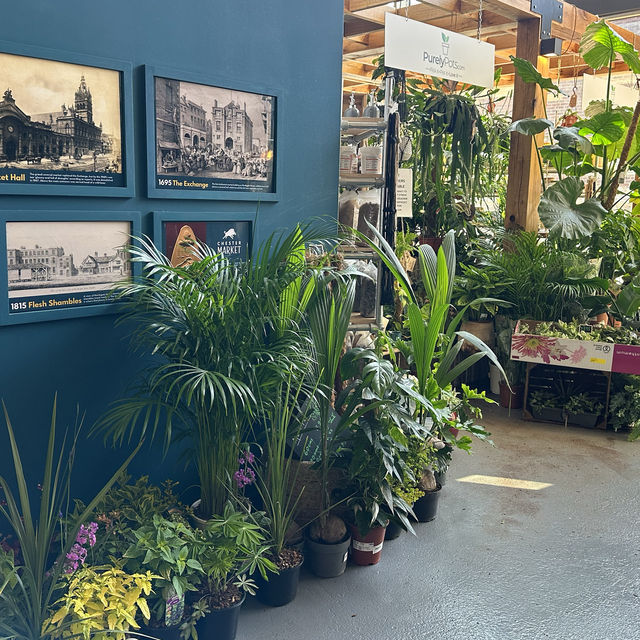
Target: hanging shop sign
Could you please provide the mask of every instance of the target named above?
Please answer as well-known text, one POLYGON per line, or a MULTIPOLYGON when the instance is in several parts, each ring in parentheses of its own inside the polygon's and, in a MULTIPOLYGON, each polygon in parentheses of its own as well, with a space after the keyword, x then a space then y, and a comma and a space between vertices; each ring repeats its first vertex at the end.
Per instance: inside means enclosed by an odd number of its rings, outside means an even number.
POLYGON ((398 168, 396 187, 396 218, 412 218, 413 179, 413 170, 409 168, 398 168))
POLYGON ((494 61, 495 49, 494 45, 387 12, 385 22, 385 66, 396 68, 489 88, 494 86, 494 61))

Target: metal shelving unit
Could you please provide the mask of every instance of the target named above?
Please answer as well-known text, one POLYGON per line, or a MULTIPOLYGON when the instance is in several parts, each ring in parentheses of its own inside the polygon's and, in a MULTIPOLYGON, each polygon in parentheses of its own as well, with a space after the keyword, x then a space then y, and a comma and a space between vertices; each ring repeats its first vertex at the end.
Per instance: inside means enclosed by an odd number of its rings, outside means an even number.
MULTIPOLYGON (((389 96, 393 95, 393 78, 388 76, 386 80, 385 93, 384 117, 376 118, 359 117, 355 118, 342 118, 341 123, 341 144, 350 145, 355 145, 375 135, 384 134, 384 140, 382 146, 382 174, 341 173, 339 179, 339 186, 352 189, 363 188, 375 188, 380 190, 377 230, 381 233, 383 224, 386 181, 385 171, 388 140, 387 136, 390 107, 389 96)), ((344 245, 339 249, 346 260, 367 260, 375 263, 377 268, 375 300, 375 317, 370 319, 362 316, 358 313, 353 313, 350 329, 372 331, 382 326, 382 311, 381 300, 382 278, 382 263, 376 254, 372 251, 356 245, 344 245)))

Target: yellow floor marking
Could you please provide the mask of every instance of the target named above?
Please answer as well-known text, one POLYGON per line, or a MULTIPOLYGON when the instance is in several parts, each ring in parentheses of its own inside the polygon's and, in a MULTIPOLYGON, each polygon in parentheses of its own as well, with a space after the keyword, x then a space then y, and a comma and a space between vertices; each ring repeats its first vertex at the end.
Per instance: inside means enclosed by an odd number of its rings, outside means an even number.
POLYGON ((456 480, 459 482, 464 482, 521 489, 536 490, 540 490, 552 486, 552 483, 547 483, 532 481, 511 478, 480 475, 470 475, 456 480))

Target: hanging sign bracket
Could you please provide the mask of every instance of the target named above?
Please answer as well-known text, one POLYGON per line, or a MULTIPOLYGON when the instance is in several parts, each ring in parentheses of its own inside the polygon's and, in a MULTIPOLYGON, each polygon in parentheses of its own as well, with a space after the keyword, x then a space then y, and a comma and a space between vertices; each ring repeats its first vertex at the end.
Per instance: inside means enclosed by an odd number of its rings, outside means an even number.
POLYGON ((531 11, 541 15, 540 39, 546 39, 551 38, 551 21, 562 22, 563 18, 563 3, 556 0, 531 0, 531 11))

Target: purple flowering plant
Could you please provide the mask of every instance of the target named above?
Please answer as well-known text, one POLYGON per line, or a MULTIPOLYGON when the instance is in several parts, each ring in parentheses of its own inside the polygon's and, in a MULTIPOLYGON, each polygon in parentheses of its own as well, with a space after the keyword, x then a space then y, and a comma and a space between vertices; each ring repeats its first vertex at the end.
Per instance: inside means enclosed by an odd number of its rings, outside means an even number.
POLYGON ((13 428, 6 409, 3 405, 8 443, 0 441, 0 447, 8 447, 12 456, 15 479, 11 485, 0 469, 0 487, 4 502, 0 504, 0 515, 9 524, 12 546, 14 540, 21 553, 20 562, 16 563, 12 571, 22 586, 3 590, 0 605, 0 637, 19 638, 23 640, 48 640, 52 635, 43 630, 51 608, 59 592, 67 566, 86 560, 86 545, 95 544, 95 523, 83 527, 83 523, 88 522, 93 511, 139 450, 140 444, 87 506, 72 513, 67 513, 67 506, 71 503, 70 482, 76 445, 82 425, 80 417, 71 436, 62 439, 62 447, 56 447, 56 417, 57 399, 54 400, 43 474, 39 488, 39 505, 35 504, 30 491, 30 484, 24 474, 24 468, 13 428))
POLYGON ((71 548, 66 554, 65 569, 65 573, 70 574, 74 572, 85 563, 88 553, 87 544, 91 549, 96 543, 96 534, 98 530, 98 523, 92 521, 87 528, 84 524, 81 524, 74 543, 71 548))
POLYGON ((239 490, 247 486, 253 484, 256 478, 256 474, 252 467, 255 461, 255 455, 248 449, 242 453, 238 459, 239 468, 233 473, 233 477, 239 490))

